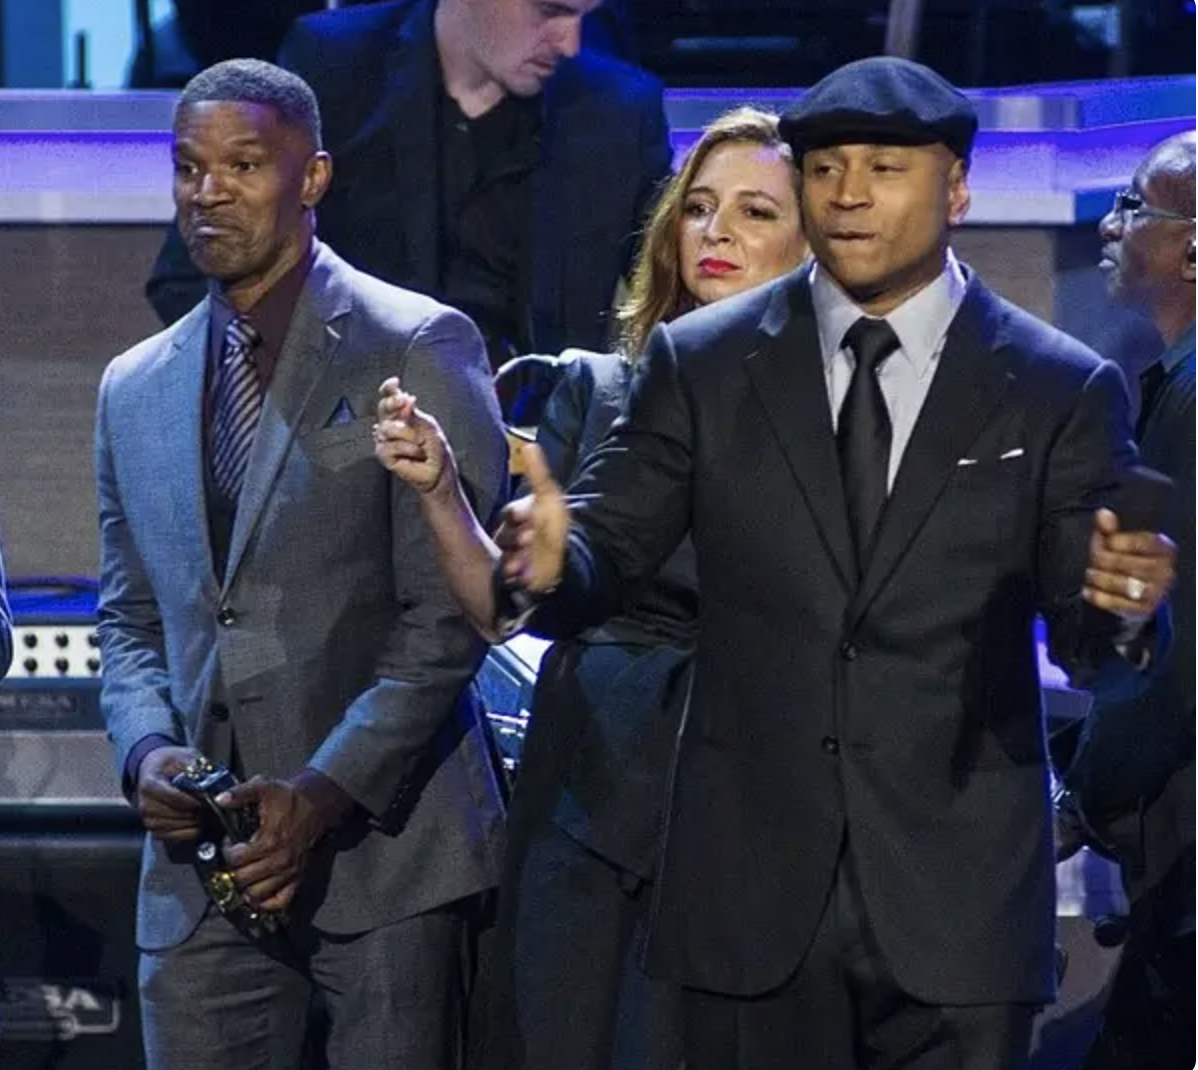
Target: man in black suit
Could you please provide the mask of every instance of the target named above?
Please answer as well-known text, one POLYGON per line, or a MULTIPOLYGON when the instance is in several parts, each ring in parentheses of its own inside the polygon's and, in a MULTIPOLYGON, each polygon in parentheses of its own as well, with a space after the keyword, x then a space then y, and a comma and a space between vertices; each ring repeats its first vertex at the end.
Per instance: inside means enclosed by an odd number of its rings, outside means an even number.
POLYGON ((1144 624, 1171 584, 1172 546, 1152 532, 1124 532, 1103 504, 1135 457, 1124 382, 1116 366, 992 293, 951 255, 948 232, 969 207, 968 160, 977 121, 969 101, 930 69, 879 57, 848 65, 819 82, 782 121, 801 171, 802 213, 816 265, 656 329, 625 412, 571 487, 570 510, 541 472, 533 496, 511 506, 500 538, 506 582, 542 594, 532 623, 552 635, 601 619, 690 532, 696 548, 701 607, 693 686, 680 734, 648 968, 687 986, 687 1065, 692 1070, 793 1067, 1006 1070, 1024 1065, 1034 1009, 1053 998, 1054 877, 1033 618, 1046 615, 1054 658, 1076 675, 1135 676, 1115 645, 1140 660, 1144 624))
POLYGON ((1099 1035, 1085 1062, 1085 1070, 1189 1070, 1195 1065, 1195 546, 1195 134, 1188 131, 1153 148, 1099 226, 1104 243, 1102 264, 1114 300, 1147 313, 1166 342, 1166 352, 1143 372, 1137 436, 1145 462, 1173 479, 1178 582, 1171 601, 1174 641, 1149 690, 1133 700, 1114 701, 1099 693, 1065 780, 1097 842, 1119 860, 1130 905, 1129 932, 1099 1035))
MULTIPOLYGON (((632 66, 580 47, 581 22, 600 0, 399 0, 319 14, 297 21, 278 60, 310 82, 321 104, 327 143, 338 168, 319 214, 320 234, 355 266, 390 282, 428 293, 468 313, 483 331, 494 367, 519 352, 557 352, 569 345, 606 349, 610 307, 655 188, 670 169, 670 148, 659 82, 632 66)), ((146 288, 163 322, 171 322, 202 298, 204 286, 172 231, 146 288)))

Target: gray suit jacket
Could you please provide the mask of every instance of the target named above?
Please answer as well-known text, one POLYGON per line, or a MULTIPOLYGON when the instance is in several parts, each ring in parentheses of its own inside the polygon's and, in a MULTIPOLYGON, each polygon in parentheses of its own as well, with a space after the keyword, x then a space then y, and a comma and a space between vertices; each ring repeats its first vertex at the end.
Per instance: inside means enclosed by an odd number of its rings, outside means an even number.
MULTIPOLYGON (((202 407, 210 302, 206 300, 177 324, 112 361, 101 383, 95 436, 103 564, 99 626, 104 666, 102 706, 121 770, 132 747, 147 734, 162 733, 227 761, 234 736, 245 775, 290 776, 306 765, 322 770, 355 799, 363 812, 342 829, 313 868, 304 892, 320 928, 342 933, 366 930, 474 893, 495 883, 503 810, 485 743, 486 726, 471 680, 485 652, 444 585, 414 494, 374 461, 370 433, 379 382, 395 373, 446 426, 481 517, 493 511, 506 478, 506 447, 481 339, 468 319, 441 304, 363 275, 321 245, 299 300, 264 405, 238 508, 224 581, 214 574, 205 505, 202 407)), ((138 944, 151 950, 187 939, 205 906, 194 872, 151 839, 145 852, 138 920, 138 944)))

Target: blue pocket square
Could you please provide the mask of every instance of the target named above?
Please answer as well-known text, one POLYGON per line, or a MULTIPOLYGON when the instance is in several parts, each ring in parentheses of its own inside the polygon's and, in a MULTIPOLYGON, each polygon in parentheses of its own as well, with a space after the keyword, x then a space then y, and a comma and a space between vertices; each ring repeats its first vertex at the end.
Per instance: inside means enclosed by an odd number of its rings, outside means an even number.
POLYGON ((328 428, 351 423, 355 421, 356 415, 347 399, 342 396, 323 427, 328 428))

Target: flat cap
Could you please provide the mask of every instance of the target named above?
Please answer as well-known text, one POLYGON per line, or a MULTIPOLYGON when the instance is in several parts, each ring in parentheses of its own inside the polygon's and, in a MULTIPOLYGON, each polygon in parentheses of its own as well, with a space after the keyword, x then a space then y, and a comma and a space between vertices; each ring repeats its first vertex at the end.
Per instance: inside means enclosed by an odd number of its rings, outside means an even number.
POLYGON ((958 156, 968 159, 978 124, 974 107, 964 95, 939 74, 925 66, 899 57, 879 56, 852 62, 835 70, 812 87, 780 120, 780 134, 791 147, 796 159, 810 149, 849 143, 910 144, 942 143, 958 156))

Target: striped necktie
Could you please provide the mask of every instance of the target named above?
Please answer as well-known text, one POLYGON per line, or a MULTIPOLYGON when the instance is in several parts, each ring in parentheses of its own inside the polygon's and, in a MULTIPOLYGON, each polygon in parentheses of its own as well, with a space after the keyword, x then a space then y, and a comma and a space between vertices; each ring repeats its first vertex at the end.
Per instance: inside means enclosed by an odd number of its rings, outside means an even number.
POLYGON ((236 315, 229 323, 225 331, 215 390, 211 442, 211 467, 213 480, 219 492, 232 503, 238 498, 261 410, 261 392, 253 352, 260 340, 260 334, 246 318, 236 315))

